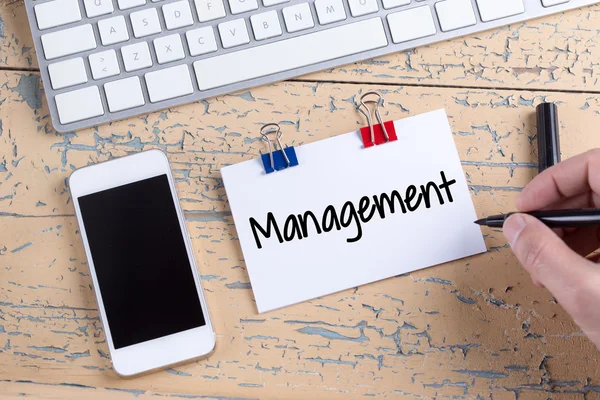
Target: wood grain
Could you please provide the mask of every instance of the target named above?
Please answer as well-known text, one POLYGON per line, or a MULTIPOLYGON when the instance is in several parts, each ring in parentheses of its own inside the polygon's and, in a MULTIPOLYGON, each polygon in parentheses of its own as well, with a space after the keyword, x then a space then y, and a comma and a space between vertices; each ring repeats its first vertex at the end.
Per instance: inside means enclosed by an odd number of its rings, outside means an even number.
POLYGON ((357 129, 365 123, 353 109, 356 96, 367 89, 383 90, 388 103, 383 118, 398 119, 439 108, 446 108, 467 181, 479 216, 512 209, 515 196, 537 173, 534 108, 541 100, 560 103, 562 151, 565 158, 599 146, 600 105, 597 59, 599 5, 308 76, 82 131, 60 134, 52 130, 22 1, 0 1, 0 399, 27 396, 38 399, 147 399, 159 397, 213 399, 281 399, 386 397, 391 398, 600 399, 600 355, 546 290, 534 287, 510 251, 500 231, 484 230, 488 253, 349 290, 270 313, 258 315, 219 170, 223 166, 257 157, 264 150, 258 130, 267 121, 282 124, 286 143, 299 145, 357 129), (132 380, 119 379, 112 370, 68 189, 68 177, 75 168, 156 147, 169 154, 218 338, 216 352, 208 359, 132 380))
MULTIPOLYGON (((36 386, 22 381, 44 383, 44 392, 65 393, 65 388, 97 392, 116 389, 132 394, 173 394, 263 398, 343 398, 374 395, 435 397, 440 396, 514 398, 518 394, 593 393, 599 389, 597 351, 544 289, 535 289, 508 249, 500 232, 485 230, 489 253, 379 282, 258 316, 219 171, 222 166, 255 157, 264 149, 258 138, 260 125, 274 120, 284 126, 286 143, 298 145, 355 129, 364 123, 352 108, 355 95, 372 87, 353 84, 281 83, 75 133, 59 134, 52 130, 36 73, 3 72, 0 87, 2 131, 0 138, 0 222, 0 267, 0 370, 7 393, 23 390, 36 396, 36 386), (120 380, 112 371, 66 182, 72 169, 150 148, 166 150, 173 167, 218 336, 217 351, 208 359, 134 380, 120 380)), ((479 215, 509 209, 519 190, 536 174, 534 105, 543 99, 560 102, 564 156, 569 156, 600 145, 600 138, 587 130, 600 122, 598 97, 564 93, 521 92, 413 87, 398 87, 387 92, 386 119, 398 119, 436 108, 446 108, 479 215)))

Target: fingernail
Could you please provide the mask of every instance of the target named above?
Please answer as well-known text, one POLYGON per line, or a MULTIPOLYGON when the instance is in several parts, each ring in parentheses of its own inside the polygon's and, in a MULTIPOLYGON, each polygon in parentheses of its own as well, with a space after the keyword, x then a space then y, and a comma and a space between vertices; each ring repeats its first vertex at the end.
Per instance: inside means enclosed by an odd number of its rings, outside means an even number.
POLYGON ((506 221, 503 226, 503 232, 510 246, 513 247, 521 233, 527 224, 526 220, 524 216, 520 214, 516 214, 509 217, 506 221))

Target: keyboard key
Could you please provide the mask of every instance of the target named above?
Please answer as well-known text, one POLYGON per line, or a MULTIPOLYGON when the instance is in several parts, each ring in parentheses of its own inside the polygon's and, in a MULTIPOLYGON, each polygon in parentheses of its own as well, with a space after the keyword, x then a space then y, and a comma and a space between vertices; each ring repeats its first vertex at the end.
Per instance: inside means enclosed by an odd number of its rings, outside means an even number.
POLYGON ((308 3, 301 3, 288 7, 287 7, 282 10, 287 30, 290 33, 312 28, 314 27, 314 23, 311 12, 310 7, 308 3))
POLYGON ((159 64, 163 64, 169 62, 183 59, 185 56, 181 39, 179 34, 174 34, 172 35, 166 36, 155 39, 153 43, 154 43, 155 52, 157 56, 157 60, 159 64))
POLYGON ((52 86, 56 90, 87 82, 88 81, 83 59, 81 57, 64 61, 48 65, 48 70, 52 86))
POLYGON ((314 2, 318 18, 320 24, 323 25, 336 22, 341 21, 346 19, 346 13, 343 5, 342 0, 317 0, 314 2))
POLYGON ((244 19, 236 19, 219 24, 218 28, 222 43, 223 48, 229 48, 249 43, 250 41, 245 21, 244 19))
POLYGON ((97 80, 116 75, 120 74, 120 70, 115 50, 111 50, 103 51, 103 52, 92 54, 88 57, 91 71, 93 79, 97 80))
POLYGON ((436 34, 436 29, 431 10, 429 6, 422 6, 415 8, 390 14, 387 17, 391 33, 393 42, 398 43, 404 42, 436 34))
POLYGON ((161 32, 161 28, 158 16, 157 10, 154 8, 150 8, 144 10, 131 13, 130 16, 131 21, 134 35, 137 38, 139 38, 159 33, 161 32))
POLYGON ((226 14, 223 2, 223 0, 194 0, 198 16, 199 22, 205 22, 225 17, 226 14))
POLYGON ((252 27, 256 40, 262 40, 282 35, 282 29, 279 20, 277 12, 274 10, 268 12, 257 14, 251 16, 251 21, 252 27))
POLYGON ((162 7, 162 11, 165 19, 165 24, 167 29, 170 30, 176 29, 181 27, 188 26, 193 24, 193 20, 190 6, 188 0, 183 0, 172 3, 167 4, 162 7))
POLYGON ((117 43, 123 42, 129 40, 129 36, 125 20, 123 16, 117 16, 111 18, 98 21, 98 28, 100 35, 101 40, 103 45, 106 46, 117 43))
POLYGON ((542 0, 542 3, 544 7, 549 7, 561 4, 567 3, 571 0, 542 0))
POLYGON ((141 42, 131 45, 125 46, 121 48, 121 52, 124 64, 125 70, 129 72, 145 68, 152 66, 152 62, 149 50, 148 44, 145 42, 141 42))
POLYGON ((82 20, 78 0, 54 0, 41 4, 35 5, 34 7, 37 23, 40 30, 42 30, 59 26, 82 20))
POLYGON ((410 4, 410 0, 383 0, 383 8, 385 9, 389 9, 393 8, 410 4))
POLYGON ((377 4, 377 0, 348 0, 350 8, 351 15, 354 17, 365 15, 377 12, 379 9, 377 4))
POLYGON ((44 51, 45 58, 49 60, 93 49, 97 46, 91 24, 87 24, 42 35, 41 40, 44 51))
POLYGON ((281 4, 291 1, 289 0, 262 0, 263 4, 266 7, 281 4))
POLYGON ((87 17, 91 18, 112 13, 114 10, 112 0, 84 0, 84 4, 86 11, 87 17))
POLYGON ((207 90, 231 84, 311 65, 317 63, 387 46, 388 44, 382 21, 379 17, 352 23, 291 38, 196 61, 193 65, 200 90, 207 90))
POLYGON ((146 0, 117 0, 120 9, 123 10, 136 7, 141 6, 146 4, 146 0))
POLYGON ((217 51, 217 45, 214 33, 213 28, 209 26, 191 30, 186 33, 186 38, 188 43, 189 51, 191 56, 195 56, 209 53, 217 51))
POLYGON ((228 0, 232 14, 238 14, 249 11, 258 9, 258 4, 257 0, 228 0))
POLYGON ((154 103, 157 102, 182 96, 192 94, 193 88, 188 67, 186 64, 144 74, 148 90, 150 101, 154 103))
POLYGON ((525 9, 522 0, 477 0, 477 2, 482 21, 485 22, 493 21, 499 19, 524 13, 525 9))
POLYGON ((472 5, 471 0, 445 0, 435 4, 436 9, 442 31, 446 32, 470 26, 475 25, 477 21, 475 15, 472 5))
POLYGON ((116 112, 141 106, 145 104, 145 103, 139 77, 135 76, 128 78, 106 83, 104 86, 108 107, 110 112, 116 112))
POLYGON ((104 111, 99 91, 97 86, 92 86, 81 89, 56 95, 55 100, 60 122, 62 124, 66 124, 103 115, 104 111))

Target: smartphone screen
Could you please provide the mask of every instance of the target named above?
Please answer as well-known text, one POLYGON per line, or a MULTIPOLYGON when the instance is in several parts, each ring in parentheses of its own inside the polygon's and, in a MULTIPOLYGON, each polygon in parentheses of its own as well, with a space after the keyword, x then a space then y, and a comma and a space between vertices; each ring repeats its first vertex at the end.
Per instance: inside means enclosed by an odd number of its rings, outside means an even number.
POLYGON ((114 346, 117 349, 202 326, 206 324, 181 230, 167 175, 165 174, 80 197, 78 201, 114 346))

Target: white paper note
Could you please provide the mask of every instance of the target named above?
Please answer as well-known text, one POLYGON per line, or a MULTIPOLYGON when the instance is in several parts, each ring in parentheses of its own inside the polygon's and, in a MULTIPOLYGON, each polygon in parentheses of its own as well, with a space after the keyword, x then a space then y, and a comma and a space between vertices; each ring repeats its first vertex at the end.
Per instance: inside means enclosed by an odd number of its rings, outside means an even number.
POLYGON ((476 215, 444 109, 394 122, 398 141, 364 149, 358 132, 353 132, 295 148, 300 165, 266 175, 260 159, 250 160, 221 170, 259 312, 268 311, 346 289, 486 251, 480 228, 474 224, 476 215), (394 206, 393 214, 386 195, 394 206))

